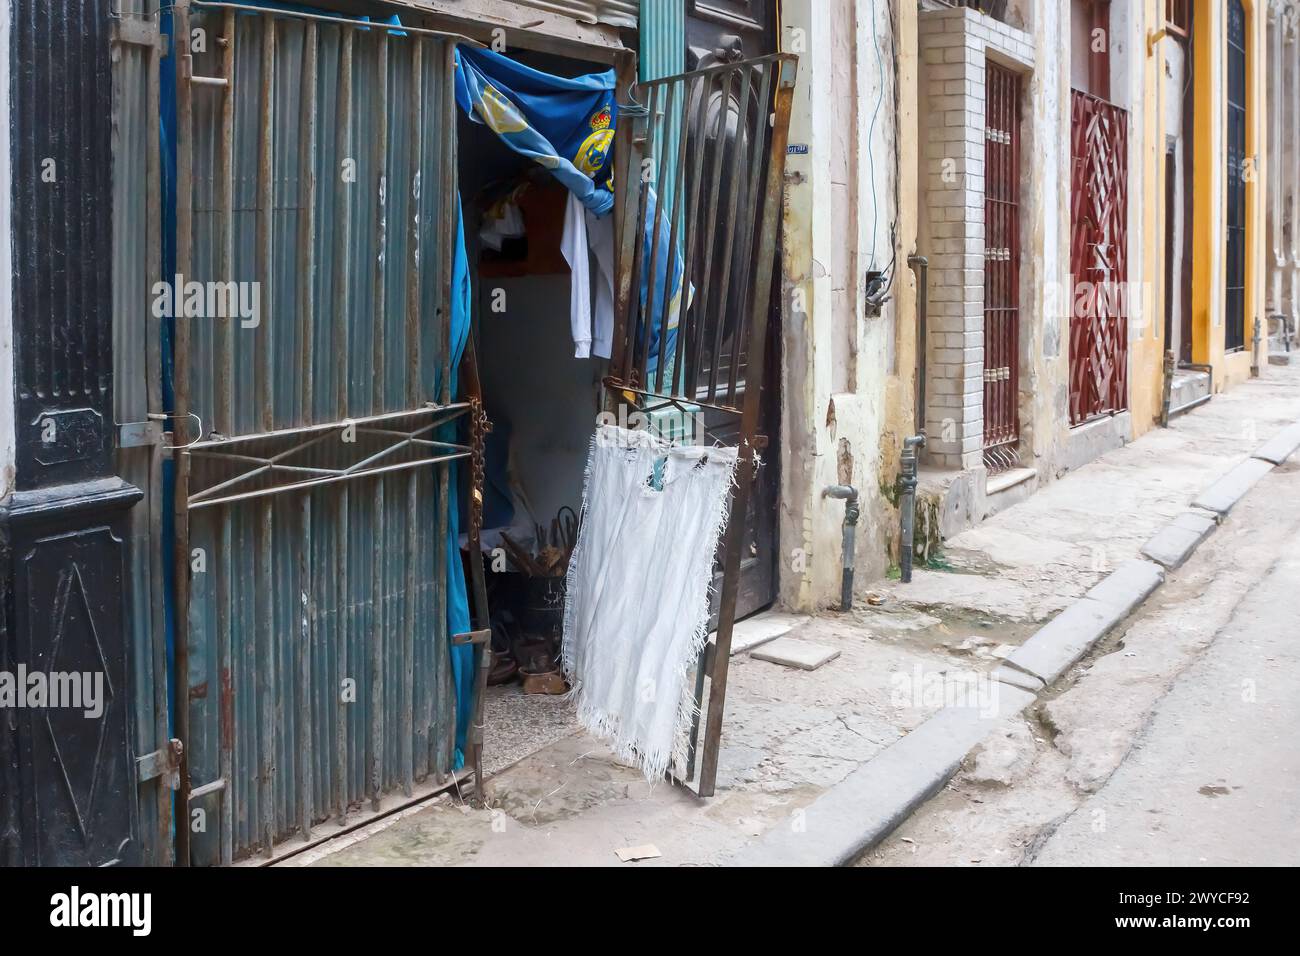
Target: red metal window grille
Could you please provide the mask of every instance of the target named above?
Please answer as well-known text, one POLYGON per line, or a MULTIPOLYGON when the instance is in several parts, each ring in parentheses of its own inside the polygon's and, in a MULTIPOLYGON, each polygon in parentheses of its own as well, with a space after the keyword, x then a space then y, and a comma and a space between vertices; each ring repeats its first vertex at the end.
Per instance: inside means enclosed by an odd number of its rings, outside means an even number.
POLYGON ((1074 89, 1072 93, 1072 226, 1070 310, 1070 419, 1072 426, 1127 408, 1127 172, 1127 111, 1089 94, 1074 89))
POLYGON ((1228 352, 1245 348, 1245 325, 1246 245, 1245 241, 1247 174, 1246 137, 1246 77, 1245 12, 1241 0, 1229 0, 1227 42, 1227 162, 1225 348, 1228 352))
POLYGON ((983 459, 990 473, 1004 470, 1017 464, 1020 423, 1018 402, 1020 217, 1019 202, 1021 171, 1019 120, 1022 81, 1016 73, 989 62, 986 81, 985 184, 984 432, 983 459))

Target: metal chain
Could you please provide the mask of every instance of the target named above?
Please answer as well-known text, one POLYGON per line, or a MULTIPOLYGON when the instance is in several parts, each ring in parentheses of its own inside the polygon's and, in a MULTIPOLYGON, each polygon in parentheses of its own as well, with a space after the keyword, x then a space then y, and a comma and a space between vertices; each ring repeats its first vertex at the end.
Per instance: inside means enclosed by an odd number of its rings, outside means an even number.
POLYGON ((480 398, 471 396, 470 403, 471 446, 472 450, 471 457, 474 505, 471 509, 471 537, 477 538, 481 529, 485 472, 485 436, 492 431, 492 424, 485 412, 480 398))

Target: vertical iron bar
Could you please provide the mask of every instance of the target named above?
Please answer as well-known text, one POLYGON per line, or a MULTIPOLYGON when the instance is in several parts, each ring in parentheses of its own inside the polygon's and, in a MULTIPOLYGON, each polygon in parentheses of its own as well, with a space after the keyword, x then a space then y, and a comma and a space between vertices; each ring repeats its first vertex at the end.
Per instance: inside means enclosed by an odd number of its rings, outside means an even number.
MULTIPOLYGON (((680 395, 694 398, 694 388, 686 374, 687 356, 687 341, 696 320, 690 306, 690 294, 693 272, 692 266, 696 229, 698 186, 702 173, 702 157, 694 155, 694 160, 681 170, 677 182, 686 203, 682 212, 682 230, 681 247, 683 251, 682 293, 676 351, 674 359, 675 379, 681 383, 680 395)), ((692 78, 683 82, 685 90, 681 137, 689 155, 690 144, 695 144, 697 154, 702 140, 703 111, 707 104, 707 95, 712 79, 711 74, 701 78, 692 78), (696 110, 698 122, 691 122, 691 107, 696 89, 700 94, 696 110)))
MULTIPOLYGON (((411 71, 410 131, 411 171, 408 258, 406 271, 405 338, 408 355, 420 336, 420 298, 421 294, 420 255, 422 184, 423 96, 423 40, 417 37, 413 41, 411 71)), ((407 540, 405 572, 400 749, 404 791, 408 796, 412 794, 414 778, 415 638, 418 489, 418 474, 413 470, 407 474, 407 540)), ((407 407, 416 407, 419 395, 418 357, 415 368, 408 368, 406 379, 407 407)))
MULTIPOLYGON (((218 247, 220 259, 219 275, 226 282, 234 282, 234 237, 233 220, 234 198, 234 158, 233 153, 235 101, 234 85, 236 20, 234 10, 225 10, 223 20, 224 44, 222 48, 223 77, 227 80, 222 92, 218 179, 219 229, 218 247)), ((232 398, 233 366, 233 319, 228 319, 218 324, 218 366, 216 378, 215 428, 223 435, 230 436, 234 433, 232 398)))
POLYGON ((312 585, 314 558, 312 547, 312 504, 310 491, 302 495, 300 507, 301 531, 299 549, 300 594, 297 603, 299 616, 299 639, 297 651, 298 674, 297 759, 300 770, 297 786, 298 816, 299 829, 304 841, 311 840, 311 824, 313 812, 314 766, 311 667, 315 591, 312 585))
POLYGON ((741 426, 737 482, 728 526, 723 580, 699 787, 700 796, 707 797, 715 793, 722 724, 736 603, 739 587, 741 553, 746 535, 746 512, 754 474, 754 437, 758 419, 766 337, 763 333, 768 317, 771 290, 770 271, 777 252, 777 237, 782 212, 781 199, 797 60, 782 58, 763 205, 762 226, 757 255, 761 257, 766 278, 760 274, 750 318, 751 328, 753 383, 747 383, 741 426))
MULTIPOLYGON (((684 124, 688 103, 686 82, 674 80, 672 87, 671 107, 668 111, 665 123, 665 140, 671 142, 670 131, 676 135, 677 153, 672 176, 673 192, 671 208, 669 212, 669 264, 666 270, 662 296, 664 315, 661 324, 659 365, 656 390, 661 393, 676 394, 675 384, 681 370, 676 363, 676 356, 680 349, 675 347, 672 355, 665 356, 670 320, 671 293, 679 246, 679 222, 682 216, 683 194, 686 190, 683 175, 687 134, 684 124), (664 379, 665 371, 671 367, 672 373, 666 393, 664 379)), ((681 338, 690 292, 683 282, 679 295, 676 325, 678 342, 681 338)), ((685 265, 683 261, 679 279, 684 279, 685 265)))
MULTIPOLYGON (((218 512, 220 549, 216 595, 219 684, 219 731, 220 773, 226 788, 221 792, 220 859, 223 866, 234 861, 234 698, 231 620, 232 518, 230 507, 222 506, 218 512)), ((233 222, 234 194, 234 89, 236 28, 235 11, 226 9, 223 16, 222 73, 227 83, 222 92, 218 179, 219 276, 226 282, 234 282, 234 235, 233 222)), ((218 323, 218 346, 214 421, 217 431, 226 436, 233 434, 233 317, 218 323)))
MULTIPOLYGON (((703 224, 704 258, 702 299, 699 312, 699 328, 697 332, 696 365, 690 387, 696 388, 700 374, 701 351, 706 347, 709 322, 721 323, 721 316, 717 316, 710 308, 714 283, 712 266, 716 244, 717 210, 722 184, 722 166, 723 156, 726 151, 726 129, 734 70, 729 70, 722 74, 721 95, 719 102, 717 133, 715 137, 708 210, 703 224)), ((710 359, 710 364, 716 364, 716 354, 710 359)))
MULTIPOLYGON (((411 208, 409 228, 406 295, 405 333, 407 354, 406 387, 408 407, 417 407, 420 399, 421 361, 420 334, 420 300, 422 288, 421 261, 421 230, 420 205, 422 200, 423 82, 423 39, 417 37, 413 39, 409 116, 411 133, 410 152, 411 171, 410 198, 411 208)), ((450 316, 450 302, 444 303, 450 316)))
POLYGON ((300 329, 299 344, 301 352, 301 424, 314 424, 314 334, 315 330, 316 222, 317 184, 315 163, 318 150, 318 31, 316 21, 307 21, 305 26, 303 79, 299 169, 301 194, 299 198, 300 226, 298 253, 300 329))
MULTIPOLYGON (((763 164, 763 141, 766 135, 769 101, 771 96, 772 78, 779 64, 769 63, 762 66, 763 73, 758 100, 759 116, 754 128, 754 140, 750 146, 752 153, 746 189, 746 213, 741 217, 742 239, 739 251, 741 268, 737 303, 738 315, 743 316, 753 293, 749 281, 754 264, 753 243, 755 225, 753 211, 749 208, 760 193, 763 164)), ((728 372, 727 404, 732 406, 735 402, 741 358, 745 355, 748 342, 747 329, 742 317, 736 330, 728 372)))
MULTIPOLYGON (((273 150, 276 21, 273 13, 263 16, 261 79, 256 245, 257 267, 262 301, 273 312, 273 267, 272 254, 274 206, 274 183, 273 150)), ((274 426, 273 399, 273 347, 269 321, 265 316, 256 328, 259 376, 257 386, 261 428, 270 431, 274 426)))
MULTIPOLYGON (((683 288, 689 289, 694 280, 694 269, 696 257, 696 238, 704 232, 704 243, 712 241, 710 222, 701 220, 700 199, 708 137, 707 133, 708 109, 713 87, 714 74, 706 74, 692 82, 701 87, 695 131, 695 145, 693 154, 691 194, 688 217, 683 288)), ((699 331, 706 320, 703 311, 697 307, 683 310, 691 317, 687 330, 679 330, 679 343, 684 340, 683 394, 694 399, 697 390, 698 370, 699 331)), ((708 286, 707 271, 702 278, 708 286)))
MULTIPOLYGON (((167 746, 170 738, 165 610, 165 575, 161 554, 151 554, 149 562, 151 606, 150 619, 154 720, 154 743, 157 748, 167 746)), ((152 289, 160 277, 162 265, 162 187, 161 157, 157 147, 146 149, 146 221, 145 288, 152 289)), ((146 341, 145 345, 147 409, 151 415, 163 415, 162 382, 161 319, 146 309, 146 341)), ((160 142, 160 90, 161 46, 157 42, 149 48, 147 57, 146 96, 146 138, 151 147, 160 142)), ((163 446, 156 442, 149 448, 149 532, 151 541, 163 542, 163 446)), ((158 816, 154 847, 154 864, 160 866, 171 864, 170 844, 172 837, 172 791, 161 776, 157 781, 155 798, 158 816)))
POLYGON ((352 159, 349 154, 352 136, 353 88, 353 54, 354 32, 352 27, 343 27, 341 39, 339 97, 339 118, 336 133, 335 177, 336 205, 333 258, 335 326, 334 345, 336 376, 336 420, 343 420, 349 413, 349 330, 350 308, 349 255, 351 225, 350 182, 343 177, 343 166, 352 159))
MULTIPOLYGON (((458 198, 454 183, 456 164, 456 106, 454 98, 446 92, 450 86, 444 85, 440 172, 443 202, 439 227, 439 253, 441 272, 441 300, 438 314, 441 370, 439 403, 445 406, 451 402, 451 351, 450 328, 452 307, 454 254, 458 198)), ((437 528, 434 544, 435 604, 435 651, 441 658, 440 708, 453 715, 456 708, 448 706, 453 696, 450 661, 450 637, 447 626, 449 597, 447 585, 448 570, 449 484, 449 462, 437 465, 438 475, 437 528)), ((439 747, 436 778, 441 783, 445 768, 450 769, 455 743, 455 717, 448 720, 443 741, 431 736, 430 748, 439 747)), ((455 71, 455 46, 447 41, 444 45, 444 77, 449 85, 455 71)))
MULTIPOLYGON (((646 146, 646 154, 651 158, 650 179, 644 185, 645 217, 649 217, 649 194, 655 192, 654 227, 645 221, 637 242, 642 243, 645 229, 650 229, 652 239, 647 270, 643 275, 646 292, 646 301, 639 320, 634 327, 639 330, 644 328, 638 370, 641 374, 639 380, 645 388, 650 389, 652 385, 649 369, 651 337, 654 331, 654 311, 656 303, 656 278, 660 254, 660 242, 663 218, 662 201, 655 186, 660 182, 659 130, 667 93, 663 84, 654 84, 649 95, 649 111, 646 146)), ((632 291, 639 301, 640 291, 638 287, 632 291)), ((662 356, 657 356, 657 364, 662 365, 662 356)))
POLYGON ((418 504, 417 489, 417 472, 413 469, 406 474, 406 532, 403 621, 402 628, 399 754, 404 794, 409 797, 413 794, 414 770, 414 661, 415 607, 418 504))
POLYGON ((272 498, 266 497, 261 500, 257 548, 259 592, 256 602, 259 614, 257 636, 262 648, 261 658, 255 677, 259 707, 259 756, 258 803, 263 854, 269 859, 273 854, 276 816, 274 779, 275 765, 275 694, 274 579, 272 555, 272 527, 273 513, 272 498))
MULTIPOLYGON (((343 420, 349 414, 350 296, 349 254, 351 226, 350 182, 343 177, 344 164, 349 162, 352 138, 354 29, 346 26, 340 30, 338 113, 333 171, 336 206, 333 254, 333 278, 335 397, 336 420, 343 420)), ((351 701, 345 699, 343 682, 357 679, 349 674, 348 650, 353 626, 353 605, 349 572, 350 496, 348 485, 344 483, 339 491, 337 536, 334 560, 337 591, 336 620, 337 683, 333 690, 336 700, 334 805, 339 826, 345 826, 350 797, 348 708, 351 701)))
MULTIPOLYGON (((660 188, 667 180, 665 173, 669 157, 665 154, 671 138, 670 133, 671 120, 676 98, 675 85, 658 83, 655 100, 658 104, 658 114, 652 117, 652 124, 658 124, 655 147, 654 178, 651 186, 655 194, 655 216, 650 267, 646 277, 647 301, 645 316, 647 343, 655 332, 655 305, 659 306, 662 314, 659 324, 659 336, 655 358, 656 374, 652 379, 646 364, 645 388, 662 392, 663 372, 667 363, 665 354, 669 301, 666 294, 661 297, 657 295, 659 285, 657 271, 663 254, 660 249, 665 220, 669 214, 665 212, 665 198, 660 188)), ((670 287, 674 264, 671 242, 666 252, 665 274, 666 278, 665 287, 670 287)))
POLYGON ((234 701, 231 611, 231 578, 233 571, 232 520, 230 506, 219 506, 220 553, 217 557, 218 576, 216 593, 219 672, 219 720, 220 772, 226 787, 221 793, 220 856, 222 865, 233 863, 234 847, 234 808, 235 804, 234 761, 234 701))
POLYGON ((383 714, 383 633, 384 611, 383 577, 385 550, 385 522, 384 477, 375 479, 374 504, 375 523, 374 530, 375 551, 372 556, 371 595, 372 613, 369 646, 370 682, 369 703, 370 729, 367 759, 367 776, 372 810, 379 811, 382 784, 384 737, 383 714))
MULTIPOLYGON (((318 75, 318 29, 315 21, 308 21, 304 28, 304 50, 299 169, 300 194, 300 229, 298 249, 301 369, 300 374, 301 400, 300 425, 314 423, 314 373, 316 201, 317 186, 315 165, 318 133, 317 85, 318 75)), ((310 840, 314 805, 314 783, 315 773, 312 666, 317 595, 313 582, 315 559, 312 542, 312 499, 309 491, 302 496, 299 552, 301 596, 299 601, 301 618, 298 652, 299 678, 299 700, 297 756, 301 769, 297 786, 299 829, 304 840, 310 840)))
MULTIPOLYGON (((641 129, 640 121, 634 118, 630 123, 618 123, 615 131, 613 188, 615 193, 614 224, 616 238, 614 327, 612 341, 611 372, 626 381, 632 358, 630 307, 635 244, 633 228, 641 190, 639 180, 631 171, 639 168, 641 152, 635 132, 641 129)), ((636 58, 629 53, 621 59, 618 68, 617 87, 621 103, 631 101, 635 80, 636 58)), ((616 394, 606 394, 605 399, 607 410, 612 411, 620 400, 616 394)))
POLYGON ((380 31, 377 38, 377 66, 375 111, 377 130, 373 144, 373 159, 378 205, 376 219, 376 257, 374 265, 373 376, 371 412, 376 414, 386 410, 384 393, 386 360, 385 345, 387 318, 386 302, 388 181, 389 101, 388 81, 389 71, 389 39, 386 31, 380 31))
POLYGON ((727 331, 731 331, 732 353, 728 362, 734 364, 738 359, 736 352, 740 337, 740 325, 745 321, 741 311, 737 306, 734 330, 729 327, 727 307, 730 296, 731 274, 736 253, 734 242, 734 225, 737 220, 739 198, 746 185, 741 173, 746 153, 750 147, 747 111, 752 75, 749 67, 743 65, 740 69, 741 79, 741 90, 737 105, 736 137, 733 148, 732 167, 728 190, 728 217, 723 229, 724 247, 717 313, 717 324, 714 331, 713 356, 710 366, 708 402, 716 401, 719 365, 727 331))
MULTIPOLYGON (((190 842, 189 815, 190 784, 187 752, 190 741, 188 658, 190 587, 188 490, 190 457, 181 451, 175 460, 175 480, 173 492, 174 526, 174 583, 175 587, 173 713, 175 732, 182 745, 176 805, 180 811, 175 829, 176 864, 189 866, 190 842)), ((178 0, 173 10, 177 98, 176 165, 176 273, 187 277, 191 269, 193 237, 193 149, 192 56, 190 49, 190 9, 188 0, 178 0)), ((182 447, 188 442, 190 401, 190 331, 184 315, 174 316, 173 361, 174 412, 172 445, 182 447)))
POLYGON ((349 581, 348 541, 349 525, 349 491, 345 482, 339 492, 333 574, 336 584, 336 681, 332 689, 336 708, 333 802, 338 825, 343 827, 349 802, 348 791, 348 703, 344 698, 344 681, 348 679, 348 644, 351 631, 351 597, 349 581))

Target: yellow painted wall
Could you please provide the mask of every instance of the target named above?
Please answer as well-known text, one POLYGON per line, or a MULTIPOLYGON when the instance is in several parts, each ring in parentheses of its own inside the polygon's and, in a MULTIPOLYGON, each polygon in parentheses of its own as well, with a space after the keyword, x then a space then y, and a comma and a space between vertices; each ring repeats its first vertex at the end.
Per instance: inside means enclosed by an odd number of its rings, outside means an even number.
MULTIPOLYGON (((1163 42, 1156 44, 1148 56, 1147 35, 1163 25, 1164 0, 1141 0, 1141 15, 1138 21, 1138 53, 1143 59, 1140 107, 1134 121, 1134 141, 1130 151, 1130 162, 1136 164, 1142 187, 1141 220, 1130 222, 1130 228, 1139 232, 1136 237, 1130 236, 1130 256, 1135 248, 1141 260, 1142 290, 1142 319, 1130 323, 1130 406, 1134 438, 1153 428, 1160 417, 1163 399, 1163 377, 1165 290, 1164 286, 1166 211, 1165 139, 1166 133, 1161 100, 1161 78, 1164 67, 1163 42)), ((1131 183, 1138 175, 1130 175, 1131 183)))
POLYGON ((1226 55, 1227 5, 1225 0, 1197 0, 1193 42, 1196 120, 1194 169, 1196 180, 1193 225, 1193 361, 1213 365, 1216 392, 1232 386, 1250 377, 1254 328, 1264 301, 1264 217, 1265 135, 1266 18, 1262 0, 1244 0, 1247 19, 1247 157, 1253 157, 1254 174, 1247 186, 1246 281, 1246 350, 1225 355, 1224 340, 1226 256, 1226 55))

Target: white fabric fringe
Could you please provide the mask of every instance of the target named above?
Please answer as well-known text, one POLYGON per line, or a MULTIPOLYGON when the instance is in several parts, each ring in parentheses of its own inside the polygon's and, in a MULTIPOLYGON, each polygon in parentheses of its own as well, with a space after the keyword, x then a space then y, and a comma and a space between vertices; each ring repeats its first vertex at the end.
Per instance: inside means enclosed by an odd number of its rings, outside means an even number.
POLYGON ((572 685, 579 721, 588 731, 610 743, 618 759, 640 767, 650 782, 660 781, 670 765, 684 762, 689 729, 696 712, 691 674, 708 635, 709 601, 715 551, 726 525, 737 460, 736 448, 670 447, 647 433, 601 424, 593 437, 585 484, 581 530, 568 570, 564 619, 563 668, 572 685), (665 460, 661 491, 650 484, 656 461, 665 460))

